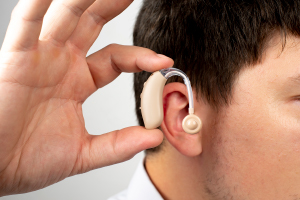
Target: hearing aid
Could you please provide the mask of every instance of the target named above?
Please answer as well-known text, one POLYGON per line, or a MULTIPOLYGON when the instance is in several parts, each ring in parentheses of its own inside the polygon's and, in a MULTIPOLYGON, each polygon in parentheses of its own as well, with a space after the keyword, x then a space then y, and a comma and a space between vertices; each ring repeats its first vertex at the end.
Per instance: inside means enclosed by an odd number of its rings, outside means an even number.
POLYGON ((163 120, 164 113, 163 112, 163 98, 162 100, 163 90, 167 79, 173 76, 179 76, 183 78, 184 82, 187 87, 189 102, 189 114, 183 119, 182 124, 183 129, 186 133, 193 134, 198 133, 202 127, 202 123, 199 117, 194 114, 194 107, 193 94, 190 82, 186 74, 180 70, 175 68, 168 68, 153 73, 144 84, 144 87, 140 97, 141 97, 141 111, 145 126, 146 129, 154 129, 160 126, 163 120))

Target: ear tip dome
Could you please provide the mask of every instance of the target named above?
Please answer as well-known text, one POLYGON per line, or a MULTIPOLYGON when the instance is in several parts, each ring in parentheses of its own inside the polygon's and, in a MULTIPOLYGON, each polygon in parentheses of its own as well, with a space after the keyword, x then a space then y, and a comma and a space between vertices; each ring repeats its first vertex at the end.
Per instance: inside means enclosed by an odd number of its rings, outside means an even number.
POLYGON ((187 128, 191 130, 195 130, 196 129, 198 125, 196 121, 192 119, 191 119, 187 121, 185 125, 186 125, 187 128))
POLYGON ((198 116, 197 116, 193 114, 188 114, 190 115, 186 116, 182 122, 182 126, 185 132, 190 134, 194 134, 198 133, 201 129, 202 127, 202 123, 198 116))

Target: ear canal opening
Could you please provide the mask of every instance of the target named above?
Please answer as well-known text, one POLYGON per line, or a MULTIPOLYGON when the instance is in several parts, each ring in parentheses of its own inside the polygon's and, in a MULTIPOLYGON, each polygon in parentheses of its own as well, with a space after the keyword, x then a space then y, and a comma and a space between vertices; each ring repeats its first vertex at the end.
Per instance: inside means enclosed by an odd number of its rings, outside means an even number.
POLYGON ((193 114, 190 114, 188 115, 184 118, 182 122, 182 126, 185 132, 189 134, 194 134, 198 133, 201 129, 202 127, 202 123, 199 117, 193 114))

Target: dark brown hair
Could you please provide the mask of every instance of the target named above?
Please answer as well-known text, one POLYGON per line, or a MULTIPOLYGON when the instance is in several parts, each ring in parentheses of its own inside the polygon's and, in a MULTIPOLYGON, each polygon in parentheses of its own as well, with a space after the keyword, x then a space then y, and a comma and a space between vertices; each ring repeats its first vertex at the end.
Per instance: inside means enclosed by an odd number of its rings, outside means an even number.
MULTIPOLYGON (((242 68, 259 62, 263 52, 265 45, 275 32, 280 33, 285 37, 288 33, 299 37, 300 33, 300 0, 144 0, 144 2, 137 19, 134 31, 134 45, 148 48, 158 53, 166 55, 174 59, 175 62, 174 67, 181 69, 189 76, 192 86, 199 96, 215 107, 230 103, 231 90, 235 79, 242 68)), ((136 103, 136 113, 140 125, 144 125, 139 108, 140 106, 140 93, 142 92, 143 84, 148 78, 151 73, 145 72, 141 72, 134 75, 134 87, 136 103)))

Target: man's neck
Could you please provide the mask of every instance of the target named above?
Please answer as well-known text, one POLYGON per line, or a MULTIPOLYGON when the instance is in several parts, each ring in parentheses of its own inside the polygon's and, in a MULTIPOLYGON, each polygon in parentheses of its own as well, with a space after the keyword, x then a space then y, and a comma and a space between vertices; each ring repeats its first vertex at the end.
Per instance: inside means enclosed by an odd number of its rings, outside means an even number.
POLYGON ((184 156, 178 152, 175 148, 168 144, 164 144, 167 145, 166 149, 152 155, 147 155, 145 165, 146 170, 152 182, 164 199, 169 200, 192 200, 196 199, 198 200, 207 199, 203 197, 204 193, 203 186, 203 178, 201 177, 200 166, 199 158, 192 158, 184 156))

